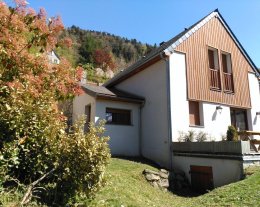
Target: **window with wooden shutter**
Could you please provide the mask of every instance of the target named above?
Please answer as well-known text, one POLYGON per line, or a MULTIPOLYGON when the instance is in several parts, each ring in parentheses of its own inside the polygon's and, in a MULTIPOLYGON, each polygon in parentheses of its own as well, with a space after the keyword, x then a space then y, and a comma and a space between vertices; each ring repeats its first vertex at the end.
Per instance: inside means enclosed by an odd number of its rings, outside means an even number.
POLYGON ((233 77, 232 70, 231 58, 231 54, 227 53, 222 53, 221 56, 223 74, 224 90, 225 92, 229 92, 233 93, 234 91, 233 77))
POLYGON ((208 50, 209 65, 209 68, 214 69, 215 69, 214 58, 214 51, 212 50, 208 50))
POLYGON ((213 48, 209 48, 208 51, 208 61, 210 73, 210 88, 214 90, 221 90, 221 82, 220 75, 218 55, 218 50, 213 48))
POLYGON ((189 101, 189 117, 190 125, 195 126, 200 126, 201 124, 200 115, 200 111, 199 102, 193 101, 189 101))
POLYGON ((221 55, 222 59, 222 68, 224 73, 228 73, 227 59, 227 55, 225 54, 223 54, 221 55))

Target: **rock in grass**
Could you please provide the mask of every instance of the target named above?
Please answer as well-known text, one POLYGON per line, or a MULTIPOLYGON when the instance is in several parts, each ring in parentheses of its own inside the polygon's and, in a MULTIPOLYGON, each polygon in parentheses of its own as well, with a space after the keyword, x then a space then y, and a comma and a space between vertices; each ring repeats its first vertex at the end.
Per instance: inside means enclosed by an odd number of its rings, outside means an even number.
POLYGON ((168 188, 169 187, 169 183, 168 179, 161 179, 160 181, 159 179, 158 185, 162 188, 168 188))
POLYGON ((159 175, 159 172, 154 171, 149 169, 145 169, 143 172, 143 174, 150 174, 159 175))
POLYGON ((168 171, 164 169, 160 169, 161 172, 164 173, 168 174, 169 172, 168 171))
POLYGON ((146 174, 145 176, 148 181, 156 181, 160 179, 160 176, 152 174, 146 174))
POLYGON ((160 172, 159 174, 161 178, 168 179, 169 175, 168 173, 160 172))

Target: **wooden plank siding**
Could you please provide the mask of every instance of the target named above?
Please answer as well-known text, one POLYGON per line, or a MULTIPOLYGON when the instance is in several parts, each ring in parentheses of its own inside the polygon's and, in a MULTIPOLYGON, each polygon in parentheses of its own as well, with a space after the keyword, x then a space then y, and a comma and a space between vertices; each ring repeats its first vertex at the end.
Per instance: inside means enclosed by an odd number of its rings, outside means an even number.
POLYGON ((251 108, 250 94, 249 89, 248 72, 253 72, 253 70, 227 31, 218 18, 213 18, 176 48, 177 51, 183 52, 186 54, 188 95, 189 100, 205 101, 209 102, 220 103, 241 108, 251 108), (215 91, 210 89, 210 76, 208 50, 209 46, 218 50, 218 58, 220 70, 221 87, 221 91, 215 91), (224 76, 221 61, 222 52, 226 52, 231 54, 232 69, 234 84, 234 93, 226 93, 223 91, 224 85, 224 76))

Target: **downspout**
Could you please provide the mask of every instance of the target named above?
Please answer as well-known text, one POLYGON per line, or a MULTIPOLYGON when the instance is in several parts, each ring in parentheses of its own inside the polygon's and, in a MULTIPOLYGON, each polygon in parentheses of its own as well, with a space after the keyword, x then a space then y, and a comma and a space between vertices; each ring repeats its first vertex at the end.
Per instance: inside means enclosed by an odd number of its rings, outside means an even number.
POLYGON ((166 81, 167 98, 167 108, 168 114, 167 112, 168 126, 168 138, 169 152, 170 170, 174 169, 173 168, 173 160, 171 147, 172 141, 172 132, 171 109, 171 105, 170 82, 170 65, 169 56, 165 57, 165 53, 160 53, 160 55, 161 59, 165 61, 166 67, 166 77, 167 83, 166 81))
POLYGON ((139 153, 140 157, 143 157, 143 152, 142 148, 143 144, 142 135, 142 109, 144 106, 145 102, 142 102, 142 103, 139 108, 139 153))

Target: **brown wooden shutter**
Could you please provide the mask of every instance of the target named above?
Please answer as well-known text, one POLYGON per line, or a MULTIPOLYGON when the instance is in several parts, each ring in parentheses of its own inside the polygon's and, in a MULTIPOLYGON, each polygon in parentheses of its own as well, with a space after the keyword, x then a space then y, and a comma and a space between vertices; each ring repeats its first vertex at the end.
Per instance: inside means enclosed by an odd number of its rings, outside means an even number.
POLYGON ((189 115, 190 125, 198 125, 199 127, 200 123, 200 115, 199 106, 199 102, 191 101, 189 103, 189 115))
POLYGON ((214 58, 214 51, 210 50, 208 50, 209 65, 209 68, 214 69, 215 69, 214 58))

